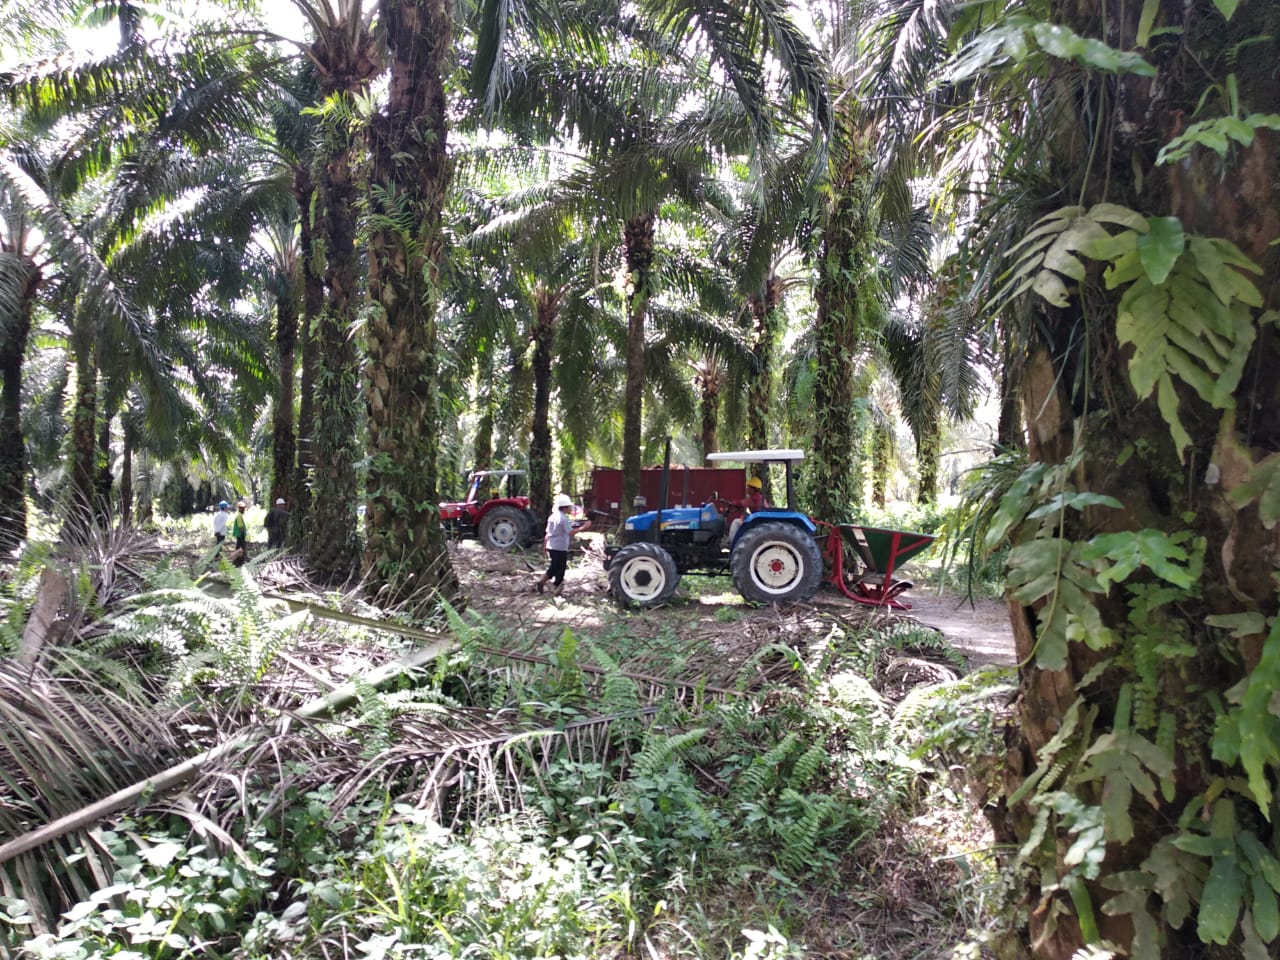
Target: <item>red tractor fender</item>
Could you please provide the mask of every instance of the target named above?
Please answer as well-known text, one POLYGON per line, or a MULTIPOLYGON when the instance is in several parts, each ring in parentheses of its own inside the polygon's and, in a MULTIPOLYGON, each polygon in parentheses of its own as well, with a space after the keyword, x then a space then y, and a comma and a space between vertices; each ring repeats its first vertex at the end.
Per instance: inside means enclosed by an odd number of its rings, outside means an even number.
POLYGON ((510 506, 522 511, 528 509, 529 501, 527 497, 516 497, 512 498, 502 498, 489 500, 475 505, 473 521, 478 523, 482 517, 493 509, 500 506, 510 506))

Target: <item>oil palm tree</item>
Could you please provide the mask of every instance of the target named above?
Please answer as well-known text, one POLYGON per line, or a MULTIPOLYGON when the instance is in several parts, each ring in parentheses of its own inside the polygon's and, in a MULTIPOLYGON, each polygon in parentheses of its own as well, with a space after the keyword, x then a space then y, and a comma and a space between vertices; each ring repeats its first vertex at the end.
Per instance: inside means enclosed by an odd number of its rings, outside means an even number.
POLYGON ((37 294, 43 278, 39 240, 21 204, 9 203, 10 190, 0 185, 0 550, 8 551, 27 538, 26 495, 28 472, 22 420, 22 390, 24 362, 31 330, 37 294))
POLYGON ((1010 546, 1008 573, 1021 680, 995 831, 1021 881, 1014 948, 1056 957, 1101 945, 1141 958, 1273 954, 1279 941, 1274 794, 1280 743, 1273 703, 1280 649, 1273 564, 1257 559, 1274 551, 1279 394, 1271 323, 1280 293, 1272 282, 1280 253, 1280 142, 1273 132, 1280 103, 1269 58, 1244 53, 1274 33, 1274 7, 1268 4, 1150 3, 1134 9, 1054 2, 1005 10, 939 76, 960 88, 975 78, 980 95, 950 131, 959 163, 984 152, 976 182, 991 185, 966 244, 1010 284, 991 310, 1026 349, 1023 410, 1031 467, 1006 488, 989 544, 1010 546), (1121 558, 1141 541, 1147 560, 1132 569, 1121 558), (1022 43, 1025 52, 1006 62, 999 54, 1022 43), (1101 245, 1074 241, 1089 230, 1101 245), (1116 266, 1128 250, 1135 270, 1116 266), (1095 818, 1087 839, 1081 817, 1095 818))
POLYGON ((312 32, 300 50, 314 68, 319 90, 319 127, 315 159, 312 225, 317 262, 323 263, 324 304, 313 325, 317 362, 313 392, 314 414, 308 453, 312 466, 310 511, 306 545, 310 567, 320 578, 343 581, 359 570, 361 551, 356 527, 358 491, 356 465, 360 458, 359 369, 357 346, 353 336, 363 288, 358 243, 358 208, 362 191, 356 160, 360 142, 357 102, 384 64, 372 28, 375 6, 356 0, 341 0, 337 4, 292 0, 312 32))
MULTIPOLYGON (((574 9, 575 19, 562 20, 552 38, 557 56, 532 58, 502 60, 506 21, 481 34, 474 71, 482 99, 501 115, 518 117, 526 128, 554 136, 567 127, 593 159, 594 193, 622 223, 627 329, 622 467, 624 500, 628 502, 638 489, 640 475, 646 317, 657 290, 658 211, 667 196, 700 206, 711 194, 708 175, 715 160, 704 144, 734 153, 766 141, 779 91, 769 88, 762 64, 767 49, 779 61, 793 98, 807 98, 819 120, 827 114, 826 89, 810 47, 790 19, 784 4, 758 0, 734 8, 675 0, 635 9, 609 2, 584 4, 574 9), (699 107, 673 122, 666 119, 689 102, 696 84, 702 98, 699 107)), ((540 34, 534 21, 533 31, 545 50, 549 32, 540 34)))
POLYGON ((451 57, 452 7, 443 0, 381 1, 379 8, 391 63, 387 110, 375 117, 372 128, 372 227, 369 240, 370 298, 375 309, 366 331, 368 351, 364 385, 369 417, 369 518, 366 566, 373 583, 397 603, 413 597, 420 606, 433 606, 458 594, 458 583, 449 560, 438 510, 437 469, 439 409, 436 389, 439 346, 437 328, 438 287, 445 242, 442 217, 449 183, 445 75, 451 57))
MULTIPOLYGON (((165 47, 151 47, 141 39, 136 8, 122 4, 120 47, 100 60, 50 60, 9 75, 5 92, 34 129, 48 130, 29 139, 22 156, 32 163, 7 163, 4 173, 10 198, 18 198, 39 222, 51 256, 58 263, 57 278, 77 376, 72 432, 72 499, 83 509, 95 510, 95 463, 116 403, 131 379, 147 390, 160 433, 173 433, 193 416, 160 347, 178 331, 209 320, 236 282, 209 273, 227 268, 236 233, 227 233, 228 247, 205 241, 191 223, 208 215, 225 183, 226 165, 207 154, 249 123, 258 102, 244 63, 193 38, 177 38, 165 47), (156 76, 180 76, 185 80, 169 99, 152 96, 156 76), (190 213, 166 217, 165 205, 179 201, 190 213), (106 409, 99 410, 100 373, 104 371, 106 409)), ((198 357, 188 363, 194 383, 213 386, 208 357, 198 357)))

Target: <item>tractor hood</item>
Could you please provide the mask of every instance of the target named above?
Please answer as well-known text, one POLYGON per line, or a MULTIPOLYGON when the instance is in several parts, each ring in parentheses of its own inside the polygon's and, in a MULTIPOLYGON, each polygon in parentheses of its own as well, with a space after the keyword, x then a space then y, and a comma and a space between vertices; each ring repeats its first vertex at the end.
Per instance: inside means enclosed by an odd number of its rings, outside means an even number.
MULTIPOLYGON (((708 504, 700 507, 676 507, 665 509, 660 512, 662 530, 697 530, 719 519, 720 515, 713 505, 708 504)), ((626 518, 624 529, 629 532, 641 532, 652 531, 655 521, 659 515, 659 511, 651 511, 626 518)))

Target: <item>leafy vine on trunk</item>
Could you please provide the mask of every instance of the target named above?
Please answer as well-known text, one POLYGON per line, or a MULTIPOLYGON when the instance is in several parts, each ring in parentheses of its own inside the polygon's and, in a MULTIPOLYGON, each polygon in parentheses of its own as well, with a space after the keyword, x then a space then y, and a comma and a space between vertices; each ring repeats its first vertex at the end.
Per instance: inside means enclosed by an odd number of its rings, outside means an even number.
POLYGON ((874 246, 878 232, 874 212, 873 131, 856 127, 848 107, 837 115, 838 129, 832 148, 832 175, 823 228, 822 250, 817 281, 816 360, 811 460, 806 466, 806 488, 812 514, 830 521, 854 519, 862 505, 862 417, 857 407, 855 359, 879 312, 880 290, 874 246))
POLYGON ((1280 940, 1280 845, 1274 784, 1280 769, 1280 721, 1270 703, 1280 683, 1280 632, 1274 571, 1280 552, 1280 380, 1263 372, 1277 369, 1275 287, 1259 288, 1253 277, 1274 275, 1280 231, 1280 137, 1280 95, 1262 58, 1247 61, 1241 51, 1280 28, 1280 13, 1268 4, 1156 3, 1100 8, 1052 3, 1053 24, 1007 19, 970 49, 969 57, 986 57, 991 39, 1025 43, 1024 60, 1054 83, 1076 83, 1088 96, 1062 101, 1043 155, 1046 197, 1066 184, 1080 203, 1048 210, 1007 254, 1012 264, 991 310, 1022 314, 1034 336, 1021 377, 1031 463, 1005 495, 987 533, 987 547, 1007 545, 1009 598, 1022 669, 1018 727, 1012 729, 1004 798, 993 822, 1024 890, 1024 947, 1043 957, 1066 958, 1087 945, 1148 959, 1205 956, 1208 943, 1250 958, 1273 957, 1280 940), (1209 118, 1185 127, 1198 102, 1209 118))
POLYGON ((390 603, 408 603, 425 612, 458 595, 459 587, 448 554, 438 509, 437 468, 439 426, 436 316, 440 262, 444 251, 440 217, 451 172, 446 152, 446 101, 442 77, 450 55, 452 7, 443 0, 383 0, 380 9, 391 59, 390 92, 386 110, 373 121, 369 251, 370 295, 374 308, 367 329, 368 356, 364 384, 369 420, 369 495, 366 566, 371 585, 390 603))

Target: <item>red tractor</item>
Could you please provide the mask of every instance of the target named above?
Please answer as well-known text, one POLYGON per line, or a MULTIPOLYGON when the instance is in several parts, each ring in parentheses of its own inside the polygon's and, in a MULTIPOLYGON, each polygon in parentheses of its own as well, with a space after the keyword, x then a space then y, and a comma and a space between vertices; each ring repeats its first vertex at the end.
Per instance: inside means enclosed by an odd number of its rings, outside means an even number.
POLYGON ((542 525, 531 509, 528 496, 516 494, 519 478, 526 474, 524 470, 481 470, 470 474, 468 493, 465 501, 440 504, 440 514, 447 536, 456 539, 478 539, 485 547, 504 551, 519 547, 528 547, 538 538, 542 525))

